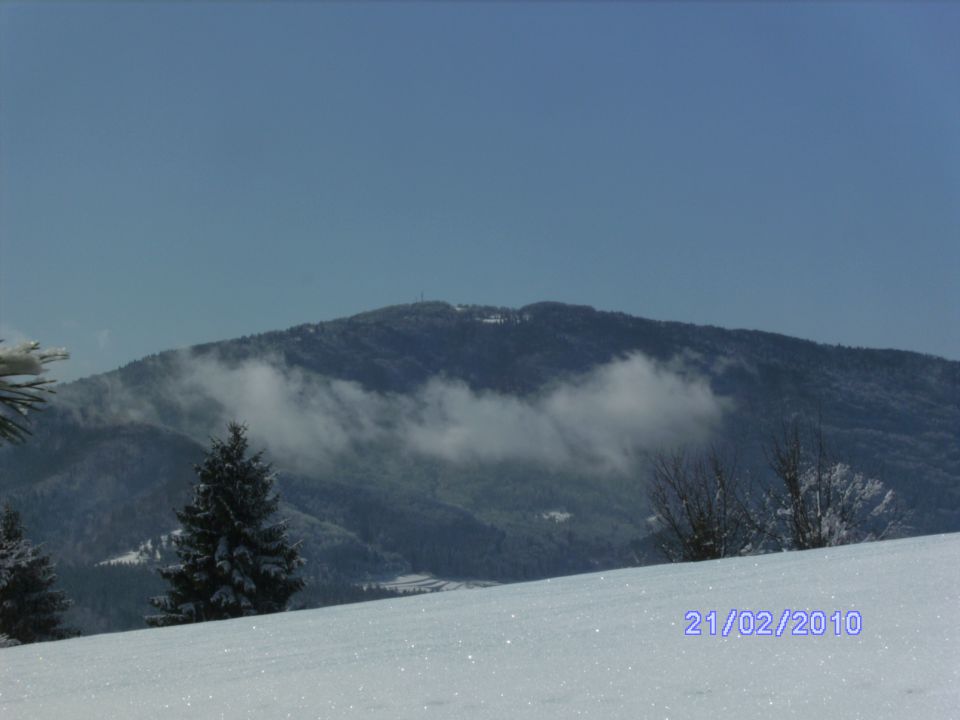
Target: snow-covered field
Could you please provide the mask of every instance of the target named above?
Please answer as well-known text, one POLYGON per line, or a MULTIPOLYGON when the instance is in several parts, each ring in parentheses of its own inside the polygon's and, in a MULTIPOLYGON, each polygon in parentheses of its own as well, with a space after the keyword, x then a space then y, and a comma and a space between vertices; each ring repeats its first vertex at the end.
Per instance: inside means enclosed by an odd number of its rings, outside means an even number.
POLYGON ((0 718, 31 720, 173 718, 359 718, 382 720, 417 718, 563 719, 772 718, 852 719, 960 718, 960 535, 954 534, 823 550, 692 564, 659 566, 192 626, 107 635, 0 650, 0 718), (686 610, 718 611, 721 626, 730 608, 772 611, 776 620, 783 609, 860 611, 863 631, 857 636, 835 636, 832 622, 823 636, 719 636, 684 636, 686 610))
POLYGON ((381 587, 401 592, 413 592, 417 591, 426 592, 462 590, 496 586, 500 583, 482 580, 454 580, 437 577, 431 574, 417 573, 411 573, 397 576, 375 584, 381 587))

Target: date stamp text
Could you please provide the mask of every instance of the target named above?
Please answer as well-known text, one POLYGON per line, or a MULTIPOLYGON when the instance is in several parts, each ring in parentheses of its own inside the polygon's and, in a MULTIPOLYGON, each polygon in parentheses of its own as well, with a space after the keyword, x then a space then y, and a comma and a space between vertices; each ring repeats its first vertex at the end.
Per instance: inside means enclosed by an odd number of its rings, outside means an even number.
POLYGON ((688 636, 699 636, 703 635, 728 637, 733 633, 742 636, 767 636, 771 637, 796 636, 858 636, 862 630, 862 617, 860 611, 852 610, 844 612, 837 610, 829 614, 820 610, 794 610, 786 609, 777 615, 767 610, 756 611, 731 609, 724 620, 714 609, 705 613, 695 610, 688 610, 684 615, 686 626, 684 634, 688 636))

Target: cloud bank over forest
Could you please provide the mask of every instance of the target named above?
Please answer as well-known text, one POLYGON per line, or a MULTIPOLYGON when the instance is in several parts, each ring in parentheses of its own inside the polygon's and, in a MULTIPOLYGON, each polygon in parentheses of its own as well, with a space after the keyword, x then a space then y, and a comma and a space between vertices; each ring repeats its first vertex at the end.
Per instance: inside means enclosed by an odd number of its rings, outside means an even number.
MULTIPOLYGON (((271 460, 281 467, 304 471, 375 443, 454 463, 520 461, 591 472, 627 472, 644 452, 675 444, 706 442, 718 427, 730 401, 714 394, 705 378, 679 359, 666 365, 634 353, 543 389, 538 395, 525 397, 472 389, 462 381, 434 377, 411 394, 385 394, 365 389, 358 383, 319 376, 285 364, 277 358, 255 359, 234 363, 185 352, 178 356, 175 372, 153 396, 178 417, 177 426, 203 442, 210 435, 223 436, 228 420, 246 422, 253 447, 266 447, 271 460)), ((164 413, 147 398, 139 398, 115 377, 99 379, 103 411, 98 414, 101 421, 159 422, 164 413)))

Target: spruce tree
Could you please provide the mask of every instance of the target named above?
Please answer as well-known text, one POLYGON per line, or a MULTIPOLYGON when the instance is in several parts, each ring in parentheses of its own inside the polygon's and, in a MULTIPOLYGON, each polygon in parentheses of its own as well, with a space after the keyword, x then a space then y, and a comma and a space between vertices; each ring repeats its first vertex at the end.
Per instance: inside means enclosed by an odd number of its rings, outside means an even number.
POLYGON ((55 381, 37 378, 23 381, 14 381, 8 378, 28 375, 39 376, 45 371, 44 364, 66 358, 70 355, 62 348, 40 349, 39 342, 29 341, 10 348, 0 348, 0 409, 12 412, 14 417, 0 412, 0 441, 21 442, 30 432, 25 425, 15 419, 27 415, 28 410, 37 409, 45 402, 44 393, 54 393, 47 386, 55 381))
POLYGON ((53 562, 26 538, 19 514, 7 503, 0 519, 0 638, 22 644, 69 637, 78 633, 62 626, 61 614, 71 605, 64 592, 52 589, 56 579, 53 562))
POLYGON ((177 513, 182 531, 172 537, 180 563, 160 569, 160 575, 170 583, 170 591, 149 601, 162 613, 145 618, 150 626, 165 626, 277 612, 285 609, 291 596, 303 587, 303 581, 293 574, 302 563, 297 545, 288 541, 285 523, 270 521, 279 505, 279 496, 273 492, 274 478, 270 466, 262 461, 262 452, 246 458, 248 445, 243 424, 229 423, 229 438, 225 442, 215 438, 203 462, 195 467, 197 477, 193 501, 177 513))

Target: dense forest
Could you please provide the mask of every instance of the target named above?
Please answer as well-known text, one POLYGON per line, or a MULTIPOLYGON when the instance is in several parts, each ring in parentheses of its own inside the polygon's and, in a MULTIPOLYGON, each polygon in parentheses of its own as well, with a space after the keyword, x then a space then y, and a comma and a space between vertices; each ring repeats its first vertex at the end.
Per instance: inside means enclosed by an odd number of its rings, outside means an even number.
POLYGON ((14 501, 37 540, 57 558, 64 586, 75 599, 74 622, 88 631, 137 627, 159 582, 151 568, 170 559, 161 540, 178 526, 173 512, 187 501, 194 468, 211 436, 221 432, 226 418, 245 422, 277 471, 277 484, 291 536, 303 541, 304 604, 368 596, 374 584, 406 572, 509 582, 661 560, 650 537, 649 454, 663 440, 643 438, 645 425, 637 425, 638 451, 603 412, 616 404, 590 397, 599 386, 627 396, 634 381, 661 393, 655 413, 669 417, 668 398, 704 397, 716 411, 711 440, 738 448, 742 466, 762 485, 771 475, 764 446, 783 420, 818 417, 836 457, 890 486, 910 511, 909 534, 960 530, 960 363, 914 353, 828 346, 773 334, 662 322, 556 303, 541 303, 517 309, 425 303, 391 307, 353 317, 155 355, 106 374, 63 385, 50 407, 36 417, 30 443, 0 447, 0 494, 14 501), (237 404, 251 367, 275 381, 285 415, 269 404, 237 404), (461 404, 477 415, 495 413, 482 429, 506 448, 501 454, 483 455, 484 445, 463 441, 461 404), (143 566, 96 565, 149 544, 143 566), (337 421, 306 432, 311 417, 338 412, 337 421), (96 589, 106 587, 121 601, 114 603, 96 589), (569 455, 551 459, 554 445, 569 455))

